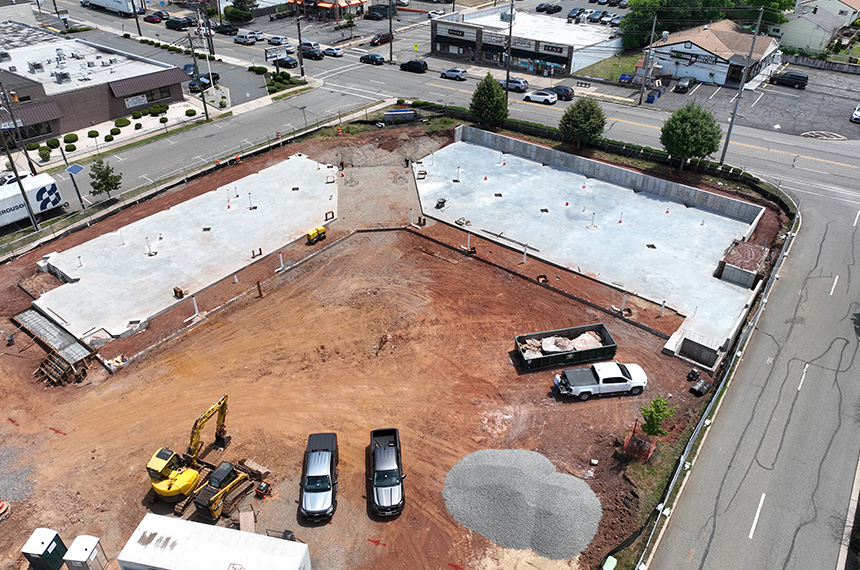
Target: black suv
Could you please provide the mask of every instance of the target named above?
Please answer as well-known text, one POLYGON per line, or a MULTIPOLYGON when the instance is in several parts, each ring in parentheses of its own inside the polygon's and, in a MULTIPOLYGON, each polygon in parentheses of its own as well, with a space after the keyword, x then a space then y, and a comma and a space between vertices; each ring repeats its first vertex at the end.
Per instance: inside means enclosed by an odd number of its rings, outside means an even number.
POLYGON ((806 74, 795 72, 784 72, 775 74, 770 79, 770 83, 776 85, 784 85, 796 88, 803 89, 808 85, 808 77, 806 74))
POLYGON ((566 101, 571 101, 574 96, 574 91, 569 87, 561 85, 557 85, 544 90, 551 91, 557 94, 559 100, 566 101))
POLYGON ((400 69, 406 71, 418 73, 423 73, 427 71, 428 67, 426 61, 420 60, 411 60, 400 64, 400 69))
POLYGON ((239 28, 232 24, 222 24, 212 28, 214 32, 231 36, 236 36, 239 32, 239 28))
POLYGON ((167 29, 171 29, 179 31, 184 31, 191 27, 196 25, 196 21, 191 18, 185 17, 178 17, 176 18, 170 18, 166 21, 165 25, 167 29))

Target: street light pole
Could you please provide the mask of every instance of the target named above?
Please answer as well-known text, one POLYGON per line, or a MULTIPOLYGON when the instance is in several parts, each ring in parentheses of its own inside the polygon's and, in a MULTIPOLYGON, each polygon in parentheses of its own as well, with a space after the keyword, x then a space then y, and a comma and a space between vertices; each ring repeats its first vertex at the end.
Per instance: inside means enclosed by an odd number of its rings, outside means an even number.
POLYGON ((649 43, 649 49, 644 59, 642 83, 640 89, 639 105, 642 105, 644 94, 646 81, 650 73, 649 66, 652 54, 653 48, 654 36, 656 28, 657 15, 655 11, 649 43))
POLYGON ((389 62, 393 62, 393 42, 394 44, 393 32, 392 13, 394 9, 393 0, 389 0, 389 9, 388 13, 389 19, 389 32, 390 36, 389 45, 389 62))
MULTIPOLYGON (((142 36, 142 33, 139 20, 137 6, 136 8, 134 0, 131 0, 131 4, 137 28, 138 34, 138 36, 142 36)), ((143 1, 145 0, 140 0, 143 1)))
POLYGON ((743 71, 741 84, 739 90, 732 115, 726 135, 724 144, 719 163, 722 165, 724 162, 733 128, 738 111, 741 98, 748 74, 749 67, 753 56, 756 39, 758 35, 764 7, 760 7, 756 26, 750 49, 745 66, 743 71))
POLYGON ((510 86, 510 66, 511 58, 512 36, 512 28, 514 16, 514 0, 510 0, 509 29, 509 33, 507 45, 506 62, 506 80, 505 84, 506 106, 506 110, 508 109, 510 86))
POLYGON ((298 39, 298 43, 299 43, 297 51, 298 58, 300 70, 300 76, 303 77, 305 76, 304 67, 302 49, 301 24, 300 26, 301 17, 297 14, 296 18, 298 39))

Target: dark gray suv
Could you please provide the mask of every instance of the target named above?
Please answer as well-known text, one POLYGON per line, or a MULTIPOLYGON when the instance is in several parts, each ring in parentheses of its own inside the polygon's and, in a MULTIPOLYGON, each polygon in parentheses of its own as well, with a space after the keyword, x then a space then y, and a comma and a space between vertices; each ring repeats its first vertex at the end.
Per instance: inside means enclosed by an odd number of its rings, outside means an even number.
POLYGON ((305 457, 303 474, 300 484, 301 493, 300 502, 300 512, 303 517, 311 521, 321 521, 331 518, 336 508, 338 449, 336 433, 319 433, 309 435, 305 457))
POLYGON ((796 88, 803 89, 808 85, 808 77, 806 74, 795 72, 784 72, 775 74, 770 79, 770 83, 776 85, 784 85, 796 88))

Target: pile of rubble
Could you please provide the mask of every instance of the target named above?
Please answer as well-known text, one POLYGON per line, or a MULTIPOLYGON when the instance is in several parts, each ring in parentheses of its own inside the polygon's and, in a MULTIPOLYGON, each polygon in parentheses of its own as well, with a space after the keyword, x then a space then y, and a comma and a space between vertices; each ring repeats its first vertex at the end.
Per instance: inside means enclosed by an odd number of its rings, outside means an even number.
POLYGON ((599 334, 593 331, 588 331, 572 339, 561 336, 555 336, 545 337, 541 339, 528 339, 519 345, 525 359, 532 359, 552 354, 566 352, 582 350, 603 346, 603 341, 599 334))

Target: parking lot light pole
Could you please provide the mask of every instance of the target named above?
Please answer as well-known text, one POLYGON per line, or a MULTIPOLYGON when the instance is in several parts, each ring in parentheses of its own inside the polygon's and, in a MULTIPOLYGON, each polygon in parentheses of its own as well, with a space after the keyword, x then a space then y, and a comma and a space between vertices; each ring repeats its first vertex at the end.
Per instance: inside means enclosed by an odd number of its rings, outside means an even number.
POLYGON ((512 36, 512 29, 514 13, 514 0, 510 0, 509 34, 508 37, 506 59, 506 80, 505 84, 506 106, 506 110, 508 110, 510 86, 510 66, 511 58, 512 36))
POLYGON ((756 26, 749 53, 744 68, 740 88, 736 99, 734 108, 726 135, 723 148, 720 159, 719 164, 723 164, 725 159, 729 143, 736 117, 738 113, 739 106, 744 87, 747 80, 750 64, 753 56, 754 48, 759 31, 761 21, 764 7, 760 7, 756 26))
POLYGON ((300 26, 301 17, 297 13, 296 19, 297 27, 298 43, 298 47, 297 51, 298 59, 300 70, 300 76, 303 77, 305 76, 303 59, 302 51, 302 47, 301 24, 300 26))
POLYGON ((389 44, 389 62, 393 62, 393 42, 394 44, 393 30, 392 13, 394 9, 393 0, 389 0, 389 9, 388 13, 389 19, 389 37, 390 35, 389 44))

